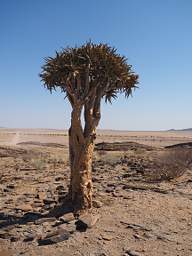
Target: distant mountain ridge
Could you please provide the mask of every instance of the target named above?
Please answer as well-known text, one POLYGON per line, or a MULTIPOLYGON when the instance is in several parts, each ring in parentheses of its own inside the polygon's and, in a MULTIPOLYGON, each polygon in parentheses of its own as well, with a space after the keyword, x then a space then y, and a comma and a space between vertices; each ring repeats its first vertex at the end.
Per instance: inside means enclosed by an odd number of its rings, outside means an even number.
POLYGON ((187 131, 188 133, 188 131, 191 132, 192 132, 192 128, 188 128, 184 129, 171 129, 167 131, 187 131))

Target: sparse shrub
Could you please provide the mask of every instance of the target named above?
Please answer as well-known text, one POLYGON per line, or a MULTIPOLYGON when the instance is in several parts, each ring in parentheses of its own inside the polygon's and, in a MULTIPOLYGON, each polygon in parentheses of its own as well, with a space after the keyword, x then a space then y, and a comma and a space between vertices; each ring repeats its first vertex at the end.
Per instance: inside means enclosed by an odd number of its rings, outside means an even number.
POLYGON ((33 164, 34 168, 38 169, 36 170, 41 170, 45 169, 46 165, 44 159, 38 158, 37 159, 33 159, 32 166, 33 164))
POLYGON ((48 159, 48 163, 51 164, 53 164, 56 168, 57 165, 61 165, 67 163, 67 157, 66 159, 61 157, 52 157, 48 159))
POLYGON ((151 174, 152 181, 153 180, 161 181, 164 180, 169 180, 182 176, 185 172, 186 170, 191 168, 192 166, 192 150, 190 149, 176 149, 174 150, 168 150, 162 153, 158 158, 153 161, 153 170, 151 174))
POLYGON ((106 154, 107 156, 107 151, 103 150, 101 151, 97 151, 95 155, 96 159, 101 160, 101 158, 103 158, 106 154))
POLYGON ((113 151, 112 153, 112 151, 108 152, 106 151, 102 151, 102 154, 100 154, 99 160, 106 164, 111 165, 109 166, 114 166, 121 163, 121 159, 123 155, 123 153, 121 152, 117 152, 113 151))
POLYGON ((63 158, 59 158, 58 160, 58 164, 65 164, 65 160, 63 158))
POLYGON ((138 148, 135 150, 135 154, 144 154, 146 150, 143 148, 138 148))

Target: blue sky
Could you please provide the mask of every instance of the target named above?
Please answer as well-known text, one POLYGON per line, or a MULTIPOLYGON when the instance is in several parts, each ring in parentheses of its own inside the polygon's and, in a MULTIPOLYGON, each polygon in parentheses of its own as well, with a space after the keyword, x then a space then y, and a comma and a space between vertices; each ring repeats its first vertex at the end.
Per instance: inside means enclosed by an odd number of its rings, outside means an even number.
POLYGON ((44 89, 38 76, 45 56, 53 56, 55 51, 67 46, 79 45, 90 39, 96 42, 104 42, 116 47, 119 53, 125 55, 135 71, 140 77, 140 89, 136 90, 132 98, 126 100, 121 96, 112 104, 102 104, 102 117, 99 128, 110 129, 135 130, 161 130, 173 128, 185 128, 192 127, 191 111, 192 107, 192 14, 192 1, 188 0, 90 0, 35 0, 31 1, 21 0, 0 0, 0 7, 0 120, 0 126, 10 127, 51 128, 67 129, 70 122, 70 106, 60 93, 51 94, 44 89))

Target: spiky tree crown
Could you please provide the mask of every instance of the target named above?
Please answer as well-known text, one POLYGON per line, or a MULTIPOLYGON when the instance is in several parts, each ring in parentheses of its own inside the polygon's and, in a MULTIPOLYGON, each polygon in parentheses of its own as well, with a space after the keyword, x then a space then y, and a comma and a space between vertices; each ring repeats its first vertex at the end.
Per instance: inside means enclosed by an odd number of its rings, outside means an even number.
POLYGON ((40 76, 46 88, 51 91, 60 88, 62 92, 64 92, 72 104, 77 100, 83 103, 87 101, 93 92, 98 96, 99 94, 101 98, 105 97, 105 99, 111 102, 111 98, 117 98, 117 92, 124 93, 127 98, 132 92, 138 82, 138 76, 132 71, 131 66, 127 63, 127 59, 123 56, 121 56, 117 53, 116 49, 106 44, 96 44, 89 42, 80 47, 68 48, 64 49, 60 52, 56 52, 56 56, 54 58, 50 57, 46 58, 40 76))

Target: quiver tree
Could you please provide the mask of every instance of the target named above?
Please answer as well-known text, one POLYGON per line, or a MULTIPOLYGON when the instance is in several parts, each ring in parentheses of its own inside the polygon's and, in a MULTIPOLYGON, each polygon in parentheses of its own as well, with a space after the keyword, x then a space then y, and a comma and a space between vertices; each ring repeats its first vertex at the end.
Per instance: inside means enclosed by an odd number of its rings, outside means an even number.
POLYGON ((125 57, 118 54, 115 48, 111 47, 106 44, 96 44, 89 42, 79 47, 63 49, 61 52, 56 52, 55 58, 49 57, 45 59, 45 63, 40 74, 45 87, 51 92, 56 89, 60 89, 68 99, 72 107, 71 120, 71 125, 69 131, 69 149, 71 173, 69 195, 75 210, 85 210, 92 207, 92 181, 91 174, 94 143, 96 136, 96 127, 98 126, 101 116, 100 104, 103 98, 111 103, 112 99, 117 98, 118 93, 124 93, 126 98, 130 95, 138 82, 138 76, 132 70, 125 57), (84 127, 81 122, 81 115, 84 114, 84 127))

